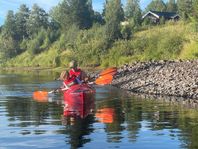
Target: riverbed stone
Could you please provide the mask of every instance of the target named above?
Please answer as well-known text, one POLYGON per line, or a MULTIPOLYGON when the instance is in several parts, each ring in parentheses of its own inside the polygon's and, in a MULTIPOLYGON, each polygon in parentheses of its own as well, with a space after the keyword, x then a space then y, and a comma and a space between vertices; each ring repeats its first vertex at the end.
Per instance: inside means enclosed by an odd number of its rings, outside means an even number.
POLYGON ((133 64, 126 64, 122 67, 118 69, 118 72, 113 81, 112 84, 113 85, 118 87, 132 92, 136 92, 149 94, 154 95, 164 95, 180 97, 191 98, 198 99, 198 60, 186 60, 188 61, 179 60, 173 61, 161 60, 159 61, 140 62, 136 62, 133 64))

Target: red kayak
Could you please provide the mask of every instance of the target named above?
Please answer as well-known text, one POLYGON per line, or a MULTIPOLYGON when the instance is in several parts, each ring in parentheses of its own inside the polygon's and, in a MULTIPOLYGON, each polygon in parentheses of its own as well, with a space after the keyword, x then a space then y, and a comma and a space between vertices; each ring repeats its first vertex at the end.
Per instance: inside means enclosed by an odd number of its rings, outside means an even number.
POLYGON ((65 104, 64 111, 64 116, 69 116, 85 118, 86 116, 90 114, 94 107, 94 103, 95 89, 89 85, 85 84, 77 84, 79 85, 74 85, 69 88, 68 90, 64 91, 64 100, 65 104))

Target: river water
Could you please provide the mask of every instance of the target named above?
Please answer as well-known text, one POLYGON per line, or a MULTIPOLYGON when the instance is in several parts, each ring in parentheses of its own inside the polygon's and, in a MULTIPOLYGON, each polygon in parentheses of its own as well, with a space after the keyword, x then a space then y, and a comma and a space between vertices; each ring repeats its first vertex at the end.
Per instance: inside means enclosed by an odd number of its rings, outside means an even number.
POLYGON ((60 86, 61 82, 53 81, 58 75, 58 73, 43 71, 44 72, 35 71, 33 72, 0 72, 0 149, 34 149, 45 148, 49 149, 82 148, 88 149, 115 148, 129 149, 133 148, 138 149, 147 148, 151 149, 184 148, 198 148, 198 111, 195 109, 189 109, 182 106, 171 103, 151 99, 143 99, 139 97, 129 96, 126 92, 111 86, 94 86, 96 90, 94 105, 86 117, 68 120, 67 116, 63 116, 63 102, 62 95, 58 94, 51 94, 48 99, 44 101, 39 101, 32 98, 32 92, 39 90, 45 90, 49 91, 60 86))

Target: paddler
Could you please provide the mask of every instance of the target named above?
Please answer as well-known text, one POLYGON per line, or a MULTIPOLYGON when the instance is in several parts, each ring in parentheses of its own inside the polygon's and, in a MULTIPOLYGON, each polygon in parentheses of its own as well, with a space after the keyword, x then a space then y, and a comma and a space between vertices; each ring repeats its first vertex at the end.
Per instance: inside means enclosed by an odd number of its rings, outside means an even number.
POLYGON ((63 91, 69 89, 69 87, 71 87, 73 85, 78 84, 77 80, 75 76, 71 76, 71 78, 68 71, 63 71, 60 75, 59 80, 62 80, 63 81, 63 85, 61 87, 58 91, 63 91))
POLYGON ((89 80, 85 72, 83 71, 79 68, 78 67, 77 61, 73 60, 69 63, 69 68, 70 68, 69 72, 69 76, 72 77, 76 77, 76 79, 78 83, 78 84, 87 83, 88 79, 89 80))

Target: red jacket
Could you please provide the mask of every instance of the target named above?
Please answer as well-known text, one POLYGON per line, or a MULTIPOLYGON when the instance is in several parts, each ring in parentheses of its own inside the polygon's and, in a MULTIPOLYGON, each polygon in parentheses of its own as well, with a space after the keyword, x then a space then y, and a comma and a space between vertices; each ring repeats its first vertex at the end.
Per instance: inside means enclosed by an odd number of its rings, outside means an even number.
POLYGON ((70 77, 74 76, 79 77, 80 77, 80 76, 82 72, 80 68, 77 68, 77 70, 71 69, 69 72, 70 77))
POLYGON ((79 85, 81 83, 82 79, 82 72, 80 68, 77 68, 77 70, 71 69, 69 72, 69 76, 72 77, 70 78, 75 77, 79 85))
POLYGON ((66 88, 66 86, 69 87, 74 84, 77 84, 76 79, 76 77, 74 76, 72 77, 68 77, 65 81, 64 79, 63 84, 66 88))

